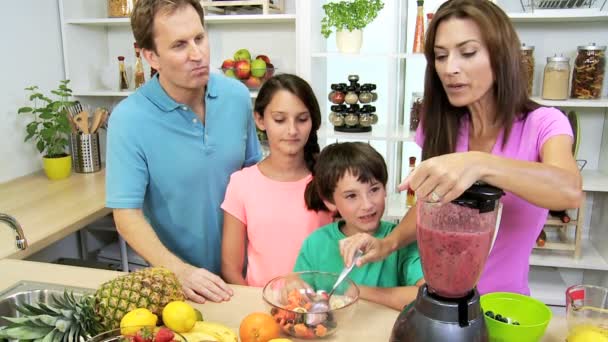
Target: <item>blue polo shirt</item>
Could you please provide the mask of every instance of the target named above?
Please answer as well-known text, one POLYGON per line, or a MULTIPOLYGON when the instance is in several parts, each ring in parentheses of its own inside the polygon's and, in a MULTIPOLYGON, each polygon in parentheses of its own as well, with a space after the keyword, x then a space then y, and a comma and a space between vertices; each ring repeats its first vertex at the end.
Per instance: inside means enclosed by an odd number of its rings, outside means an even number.
POLYGON ((169 250, 187 262, 219 274, 220 266, 223 213, 220 207, 231 174, 245 166, 253 165, 261 159, 261 150, 255 129, 250 94, 246 87, 238 81, 219 74, 211 73, 205 96, 206 112, 204 125, 190 108, 173 100, 162 88, 157 77, 152 78, 137 91, 117 105, 110 118, 107 139, 106 206, 110 208, 142 208, 146 217, 162 242, 169 250))

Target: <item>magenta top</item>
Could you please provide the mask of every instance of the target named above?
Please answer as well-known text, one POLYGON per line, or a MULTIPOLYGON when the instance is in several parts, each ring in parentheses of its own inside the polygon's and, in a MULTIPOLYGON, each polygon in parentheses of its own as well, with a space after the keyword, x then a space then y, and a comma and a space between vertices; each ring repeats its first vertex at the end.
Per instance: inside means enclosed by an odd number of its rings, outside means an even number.
MULTIPOLYGON (((477 287, 481 294, 500 291, 520 293, 526 295, 530 294, 528 283, 529 263, 529 258, 536 240, 547 218, 548 210, 534 205, 510 192, 501 198, 503 206, 502 217, 497 238, 486 263, 477 287)), ((502 148, 504 130, 500 132, 491 153, 502 157, 519 160, 537 162, 541 161, 540 153, 543 145, 549 138, 559 135, 573 136, 572 129, 566 116, 556 108, 541 107, 529 113, 525 118, 514 121, 507 144, 502 148)), ((468 152, 470 116, 465 116, 462 120, 456 147, 456 152, 468 152)), ((422 121, 416 132, 415 141, 422 148, 424 139, 421 127, 422 121)))

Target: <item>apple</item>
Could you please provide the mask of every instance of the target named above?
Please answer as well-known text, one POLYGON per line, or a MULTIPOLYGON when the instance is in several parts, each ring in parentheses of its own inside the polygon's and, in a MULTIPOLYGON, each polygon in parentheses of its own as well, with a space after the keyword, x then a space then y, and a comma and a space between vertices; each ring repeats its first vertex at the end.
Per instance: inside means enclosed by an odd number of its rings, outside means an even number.
POLYGON ((235 69, 227 69, 224 71, 224 75, 230 78, 236 78, 236 76, 234 70, 235 69))
POLYGON ((224 69, 229 69, 234 67, 235 63, 236 62, 232 59, 227 59, 223 61, 221 68, 224 69))
POLYGON ((260 59, 264 60, 267 64, 271 63, 270 58, 268 56, 264 55, 259 55, 254 59, 260 59))
POLYGON ((249 78, 251 71, 251 66, 249 60, 239 60, 235 62, 235 66, 234 68, 236 77, 240 79, 245 79, 249 78))
POLYGON ((245 60, 249 61, 251 60, 251 56, 250 52, 246 49, 240 49, 235 52, 234 56, 233 56, 235 61, 245 60))
POLYGON ((256 59, 251 62, 250 67, 251 65, 251 75, 255 77, 263 77, 267 70, 266 63, 263 59, 256 59))
POLYGON ((245 85, 250 88, 258 88, 261 86, 262 82, 262 81, 259 77, 251 76, 245 81, 245 85))

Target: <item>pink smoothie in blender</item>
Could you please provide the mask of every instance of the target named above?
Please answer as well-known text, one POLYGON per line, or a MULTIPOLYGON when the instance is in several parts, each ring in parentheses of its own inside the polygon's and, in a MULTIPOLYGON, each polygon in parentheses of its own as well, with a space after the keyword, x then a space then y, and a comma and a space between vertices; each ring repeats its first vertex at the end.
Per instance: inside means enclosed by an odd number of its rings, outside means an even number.
POLYGON ((497 220, 496 209, 485 212, 467 206, 466 204, 452 202, 444 204, 418 201, 417 228, 417 238, 425 280, 430 292, 446 298, 458 298, 466 296, 475 286, 478 281, 492 245, 497 220))

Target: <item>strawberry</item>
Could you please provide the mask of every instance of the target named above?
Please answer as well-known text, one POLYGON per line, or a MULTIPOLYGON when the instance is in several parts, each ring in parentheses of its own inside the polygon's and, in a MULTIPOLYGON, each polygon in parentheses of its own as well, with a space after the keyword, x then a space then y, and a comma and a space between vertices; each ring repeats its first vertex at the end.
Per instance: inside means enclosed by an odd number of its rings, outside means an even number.
POLYGON ((152 332, 150 328, 144 327, 137 332, 133 338, 133 342, 152 342, 153 340, 153 336, 152 332))
POLYGON ((170 342, 173 340, 174 334, 171 330, 165 327, 161 327, 156 334, 154 340, 154 342, 170 342))

